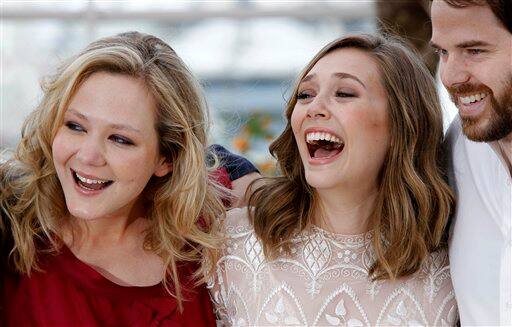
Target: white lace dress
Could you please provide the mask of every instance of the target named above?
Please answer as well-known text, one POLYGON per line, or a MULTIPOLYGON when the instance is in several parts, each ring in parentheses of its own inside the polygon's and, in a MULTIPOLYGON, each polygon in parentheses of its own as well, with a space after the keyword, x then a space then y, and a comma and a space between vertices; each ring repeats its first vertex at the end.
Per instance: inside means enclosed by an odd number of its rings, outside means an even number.
POLYGON ((312 326, 364 326, 387 325, 401 326, 414 325, 456 325, 458 314, 449 271, 447 251, 433 253, 416 275, 394 281, 370 281, 367 272, 374 259, 371 242, 372 233, 348 236, 330 233, 315 227, 293 239, 292 256, 271 261, 265 260, 261 245, 248 221, 246 208, 229 211, 226 223, 227 239, 216 267, 216 273, 208 285, 221 325, 246 326, 289 325, 312 326))

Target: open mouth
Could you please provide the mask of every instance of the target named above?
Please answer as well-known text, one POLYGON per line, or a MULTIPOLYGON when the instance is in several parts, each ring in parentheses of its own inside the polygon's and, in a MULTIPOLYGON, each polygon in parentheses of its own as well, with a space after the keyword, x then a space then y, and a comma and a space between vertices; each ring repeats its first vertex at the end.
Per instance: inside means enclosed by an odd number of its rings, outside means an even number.
POLYGON ((344 144, 339 137, 330 133, 326 132, 310 132, 306 134, 306 142, 311 159, 326 159, 331 158, 339 154, 344 149, 344 144))
POLYGON ((95 191, 104 189, 111 185, 113 182, 112 180, 94 179, 88 178, 80 175, 75 171, 71 169, 72 174, 76 184, 81 188, 87 191, 95 191))

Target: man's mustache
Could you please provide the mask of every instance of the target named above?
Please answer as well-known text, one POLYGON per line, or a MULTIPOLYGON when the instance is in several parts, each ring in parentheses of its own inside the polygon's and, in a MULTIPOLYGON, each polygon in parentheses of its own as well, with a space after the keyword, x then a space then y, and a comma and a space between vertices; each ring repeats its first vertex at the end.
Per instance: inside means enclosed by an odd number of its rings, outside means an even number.
POLYGON ((491 94, 492 96, 492 91, 490 88, 483 84, 479 84, 463 83, 465 84, 460 84, 448 87, 447 89, 451 96, 453 101, 458 100, 456 97, 461 96, 474 94, 479 93, 491 94))

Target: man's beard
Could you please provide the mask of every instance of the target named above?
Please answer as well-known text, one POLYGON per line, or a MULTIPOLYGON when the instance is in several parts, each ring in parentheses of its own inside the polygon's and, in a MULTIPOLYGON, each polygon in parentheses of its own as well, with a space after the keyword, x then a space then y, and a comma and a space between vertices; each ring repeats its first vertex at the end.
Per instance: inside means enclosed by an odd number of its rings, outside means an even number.
POLYGON ((470 140, 480 142, 487 142, 496 141, 503 138, 512 132, 512 74, 504 84, 502 90, 502 95, 497 99, 491 89, 485 85, 462 84, 455 87, 448 88, 452 101, 457 104, 459 103, 459 96, 462 95, 484 93, 489 97, 490 103, 490 109, 483 110, 490 110, 489 119, 485 126, 481 127, 479 123, 484 117, 461 117, 463 132, 470 140))

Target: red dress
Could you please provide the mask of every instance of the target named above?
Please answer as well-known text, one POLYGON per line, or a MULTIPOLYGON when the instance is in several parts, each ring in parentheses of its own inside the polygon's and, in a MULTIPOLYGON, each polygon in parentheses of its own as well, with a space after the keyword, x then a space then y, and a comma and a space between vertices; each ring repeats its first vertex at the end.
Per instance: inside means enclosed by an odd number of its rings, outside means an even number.
MULTIPOLYGON (((5 272, 0 306, 1 326, 142 326, 216 326, 212 305, 205 285, 196 287, 190 279, 196 267, 191 264, 183 265, 179 272, 182 281, 183 305, 183 312, 179 311, 176 300, 165 290, 162 284, 149 287, 128 287, 117 285, 104 277, 90 266, 79 260, 67 247, 63 247, 59 255, 48 255, 40 261, 43 271, 33 272, 30 276, 5 272)), ((221 168, 214 175, 217 180, 227 187, 231 187, 231 182, 225 170, 221 168)))
MULTIPOLYGON (((42 265, 44 272, 35 272, 30 275, 7 274, 3 290, 4 322, 7 326, 215 326, 215 320, 209 296, 204 286, 195 288, 190 280, 183 283, 183 294, 186 299, 183 303, 183 312, 179 312, 176 300, 167 293, 162 284, 148 287, 124 287, 111 282, 91 267, 79 260, 66 246, 59 255, 46 257, 42 265)), ((180 273, 182 279, 192 275, 193 267, 189 265, 183 267, 180 273)))

